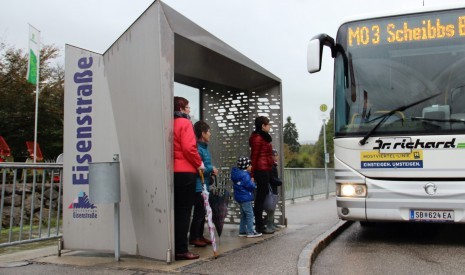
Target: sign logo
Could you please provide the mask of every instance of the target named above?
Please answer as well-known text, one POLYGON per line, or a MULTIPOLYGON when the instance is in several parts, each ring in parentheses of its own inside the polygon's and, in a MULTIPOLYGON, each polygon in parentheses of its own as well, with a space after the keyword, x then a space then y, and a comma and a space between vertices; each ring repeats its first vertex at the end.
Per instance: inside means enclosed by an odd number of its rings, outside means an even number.
POLYGON ((360 156, 361 160, 361 169, 380 168, 423 168, 423 150, 412 150, 412 153, 381 153, 378 151, 363 151, 360 156))
POLYGON ((88 179, 89 163, 92 162, 92 156, 91 151, 92 147, 93 127, 93 73, 92 69, 93 59, 92 57, 84 57, 78 60, 77 65, 80 71, 75 72, 73 78, 74 82, 77 86, 75 93, 77 95, 76 100, 75 120, 77 124, 75 130, 75 149, 73 158, 75 162, 72 168, 72 185, 88 185, 89 180, 88 179))
POLYGON ((85 192, 80 192, 78 196, 68 207, 68 209, 73 209, 73 218, 87 218, 96 219, 97 217, 97 208, 94 204, 90 203, 88 196, 85 192))

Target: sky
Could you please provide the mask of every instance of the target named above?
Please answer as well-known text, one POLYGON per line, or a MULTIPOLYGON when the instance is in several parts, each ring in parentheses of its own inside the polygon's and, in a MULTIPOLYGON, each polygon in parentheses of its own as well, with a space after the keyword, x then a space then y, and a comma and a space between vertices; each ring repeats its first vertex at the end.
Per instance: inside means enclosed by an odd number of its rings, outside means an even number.
MULTIPOLYGON (((322 124, 323 115, 319 108, 322 103, 329 107, 326 115, 333 106, 332 84, 333 64, 328 49, 324 50, 322 72, 310 75, 306 69, 306 51, 309 40, 317 34, 325 33, 335 38, 338 27, 345 18, 385 11, 437 6, 447 4, 465 4, 465 0, 334 0, 330 1, 308 0, 195 0, 165 0, 164 2, 203 28, 281 79, 283 99, 283 122, 289 115, 296 125, 301 143, 317 140, 322 124)), ((41 43, 58 46, 63 56, 66 43, 99 53, 105 52, 111 45, 138 17, 144 10, 152 4, 152 0, 0 0, 0 41, 16 48, 27 50, 28 23, 41 30, 41 43)), ((57 61, 64 64, 64 56, 57 61)))

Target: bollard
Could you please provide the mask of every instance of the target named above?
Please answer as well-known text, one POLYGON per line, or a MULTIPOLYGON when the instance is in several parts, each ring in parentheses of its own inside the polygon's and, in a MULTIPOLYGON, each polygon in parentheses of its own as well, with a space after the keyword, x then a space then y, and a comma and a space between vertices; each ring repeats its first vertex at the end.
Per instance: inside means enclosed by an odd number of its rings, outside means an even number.
POLYGON ((61 253, 63 245, 63 241, 62 238, 59 238, 58 241, 58 257, 61 257, 61 253))

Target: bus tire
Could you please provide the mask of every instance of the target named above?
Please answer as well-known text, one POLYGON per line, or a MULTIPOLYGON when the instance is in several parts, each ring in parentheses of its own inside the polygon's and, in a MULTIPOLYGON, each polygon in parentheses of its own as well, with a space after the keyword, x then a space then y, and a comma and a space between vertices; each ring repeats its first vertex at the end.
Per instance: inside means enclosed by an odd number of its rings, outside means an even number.
POLYGON ((363 221, 359 221, 360 225, 365 228, 367 227, 371 227, 375 226, 376 223, 374 222, 363 221))

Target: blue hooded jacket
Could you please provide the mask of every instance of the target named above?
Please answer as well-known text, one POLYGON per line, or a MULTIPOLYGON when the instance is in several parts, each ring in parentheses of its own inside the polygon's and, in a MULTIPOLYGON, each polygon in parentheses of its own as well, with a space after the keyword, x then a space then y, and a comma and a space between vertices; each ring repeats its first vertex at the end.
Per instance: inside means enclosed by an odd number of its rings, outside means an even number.
POLYGON ((248 202, 254 200, 254 191, 256 187, 255 183, 252 182, 250 174, 248 171, 239 169, 238 167, 233 167, 231 171, 231 179, 233 182, 234 195, 234 199, 239 203, 248 202))
MULTIPOLYGON (((207 143, 198 141, 197 146, 198 152, 203 162, 205 167, 204 174, 204 183, 206 184, 206 188, 207 192, 209 190, 210 180, 210 176, 213 171, 213 167, 211 161, 211 157, 210 153, 208 149, 208 145, 207 143)), ((202 192, 202 185, 201 181, 200 176, 197 176, 196 187, 196 192, 202 192)))

